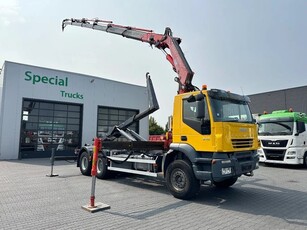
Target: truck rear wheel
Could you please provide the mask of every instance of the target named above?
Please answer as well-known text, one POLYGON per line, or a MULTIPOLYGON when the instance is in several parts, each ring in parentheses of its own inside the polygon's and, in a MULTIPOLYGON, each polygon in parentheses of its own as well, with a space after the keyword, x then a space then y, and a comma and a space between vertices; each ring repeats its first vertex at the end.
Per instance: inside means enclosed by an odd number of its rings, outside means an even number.
POLYGON ((80 170, 83 175, 87 175, 87 176, 91 175, 91 172, 92 162, 90 161, 89 154, 85 151, 81 153, 80 160, 79 159, 80 170))
POLYGON ((183 160, 175 160, 175 161, 171 163, 168 167, 166 171, 166 184, 171 194, 175 197, 181 199, 188 199, 192 198, 199 192, 200 186, 200 182, 195 177, 192 168, 189 163, 183 160))
POLYGON ((237 179, 237 177, 233 177, 219 182, 213 181, 213 183, 216 187, 223 188, 227 188, 231 186, 236 183, 237 179))
POLYGON ((102 179, 106 179, 110 176, 110 172, 107 167, 108 167, 107 163, 107 160, 104 156, 103 158, 100 154, 100 156, 98 156, 97 165, 97 178, 102 179))

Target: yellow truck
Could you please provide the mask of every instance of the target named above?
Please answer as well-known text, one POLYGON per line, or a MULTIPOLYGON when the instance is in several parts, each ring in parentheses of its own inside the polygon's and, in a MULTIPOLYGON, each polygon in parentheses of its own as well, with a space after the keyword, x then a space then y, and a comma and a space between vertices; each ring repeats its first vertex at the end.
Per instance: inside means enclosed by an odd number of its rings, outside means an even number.
MULTIPOLYGON (((152 82, 148 73, 147 76, 147 86, 149 98, 149 108, 145 111, 130 118, 126 121, 110 129, 106 135, 101 137, 102 143, 97 163, 97 177, 101 179, 107 179, 112 172, 123 172, 146 176, 163 178, 169 191, 174 197, 182 199, 190 199, 198 194, 201 184, 208 181, 218 187, 226 188, 233 185, 241 175, 252 176, 254 170, 258 168, 259 157, 257 153, 258 143, 257 128, 249 107, 249 97, 218 89, 208 89, 205 85, 200 89, 192 84, 193 73, 180 47, 181 39, 173 36, 170 28, 166 28, 164 34, 157 34, 150 30, 127 26, 117 25, 111 21, 84 19, 65 19, 62 23, 62 29, 69 25, 98 30, 119 35, 128 38, 148 43, 164 52, 173 69, 178 76, 175 80, 178 84, 178 92, 174 99, 173 113, 165 142, 154 142, 148 141, 129 128, 129 126, 159 109, 152 82), (124 137, 124 141, 115 141, 120 137, 124 137)), ((77 165, 84 175, 90 175, 92 165, 93 145, 82 146, 78 153, 77 165)))

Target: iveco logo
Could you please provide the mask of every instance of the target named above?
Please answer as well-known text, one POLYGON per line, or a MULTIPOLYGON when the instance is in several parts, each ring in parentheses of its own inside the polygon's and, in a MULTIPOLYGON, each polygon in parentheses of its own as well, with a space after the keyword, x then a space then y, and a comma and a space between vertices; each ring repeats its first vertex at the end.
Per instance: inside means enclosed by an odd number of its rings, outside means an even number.
POLYGON ((247 132, 249 130, 246 128, 240 128, 239 131, 242 132, 247 132))

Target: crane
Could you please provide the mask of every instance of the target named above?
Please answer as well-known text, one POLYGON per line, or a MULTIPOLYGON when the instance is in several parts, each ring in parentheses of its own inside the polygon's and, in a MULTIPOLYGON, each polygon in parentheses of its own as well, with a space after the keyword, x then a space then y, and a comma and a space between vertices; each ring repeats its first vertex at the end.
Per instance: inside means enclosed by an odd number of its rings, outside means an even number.
POLYGON ((62 22, 62 30, 64 31, 65 27, 68 25, 83 27, 91 29, 103 31, 109 33, 120 35, 127 38, 136 40, 148 43, 153 46, 161 50, 166 56, 166 58, 172 66, 173 70, 177 73, 178 77, 175 78, 175 81, 179 84, 177 93, 179 94, 200 90, 192 84, 192 81, 194 73, 188 63, 180 46, 181 39, 173 36, 172 30, 168 27, 166 27, 164 34, 159 34, 155 33, 151 30, 128 26, 124 26, 115 24, 111 21, 102 20, 96 19, 88 19, 84 18, 80 19, 72 19, 64 19, 62 22))

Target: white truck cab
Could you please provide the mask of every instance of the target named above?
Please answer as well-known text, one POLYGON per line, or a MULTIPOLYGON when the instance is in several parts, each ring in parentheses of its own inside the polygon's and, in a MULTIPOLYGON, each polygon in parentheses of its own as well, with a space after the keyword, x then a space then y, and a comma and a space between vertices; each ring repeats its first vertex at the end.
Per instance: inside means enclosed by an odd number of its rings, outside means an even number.
POLYGON ((258 126, 258 135, 261 145, 262 146, 258 149, 258 153, 260 157, 260 162, 267 163, 282 164, 303 165, 307 168, 307 117, 305 113, 296 112, 285 110, 277 110, 279 111, 274 111, 270 114, 264 114, 259 117, 258 126))

